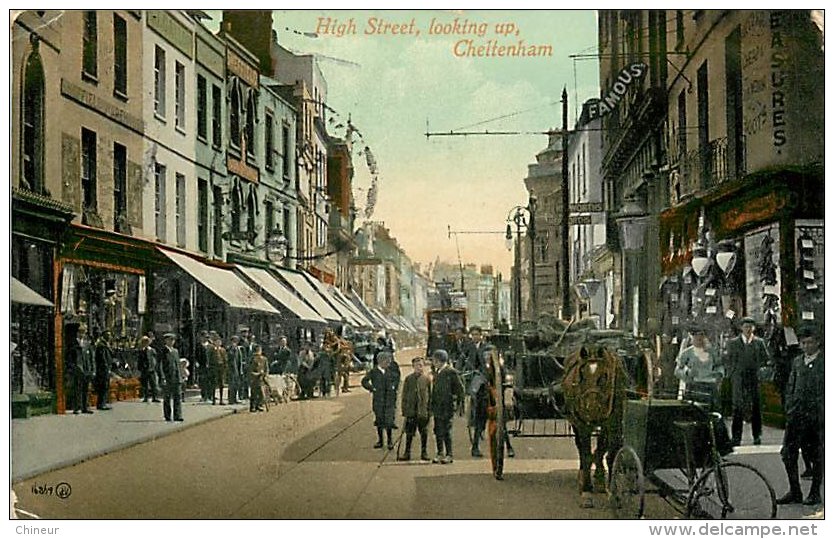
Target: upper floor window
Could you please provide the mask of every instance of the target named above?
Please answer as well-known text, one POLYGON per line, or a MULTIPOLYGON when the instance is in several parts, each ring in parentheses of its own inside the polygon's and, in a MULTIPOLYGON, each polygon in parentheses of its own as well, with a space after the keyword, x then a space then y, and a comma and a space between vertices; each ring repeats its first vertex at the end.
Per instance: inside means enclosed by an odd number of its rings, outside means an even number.
POLYGON ((220 87, 216 85, 212 85, 212 143, 215 148, 220 148, 222 139, 222 96, 220 87))
POLYGON ((165 243, 166 239, 166 166, 155 162, 155 200, 154 204, 155 222, 155 228, 157 239, 165 243))
POLYGON ((82 55, 82 77, 90 79, 94 81, 97 79, 97 11, 83 11, 83 18, 82 55))
POLYGON ((209 224, 208 219, 208 182, 201 177, 198 181, 198 213, 197 217, 198 231, 198 247, 200 251, 208 252, 208 228, 209 224))
POLYGON ((208 121, 207 82, 204 76, 197 74, 197 134, 199 139, 206 141, 208 135, 207 131, 208 127, 207 123, 208 121))
POLYGON ((166 79, 165 64, 166 62, 164 49, 156 45, 154 60, 154 111, 157 116, 165 118, 165 101, 166 79))
POLYGON ((267 169, 272 170, 274 167, 274 131, 273 118, 271 113, 267 112, 265 115, 265 165, 267 169))
POLYGON ((291 160, 290 131, 289 125, 285 124, 282 124, 282 133, 281 137, 282 143, 282 158, 283 178, 289 181, 290 175, 291 160))
POLYGON ((114 92, 117 96, 127 98, 127 28, 125 20, 116 14, 114 14, 113 24, 114 38, 114 92))
POLYGON ((256 108, 254 95, 254 91, 250 91, 247 102, 246 119, 245 131, 246 143, 246 154, 251 157, 255 157, 255 132, 256 112, 256 108))
POLYGON ((95 212, 97 208, 97 168, 96 133, 85 128, 82 128, 81 169, 81 184, 83 195, 83 210, 95 212))
POLYGON ((43 192, 45 187, 43 174, 44 128, 44 102, 45 82, 43 66, 39 53, 35 50, 27 59, 23 84, 22 100, 21 129, 22 148, 21 163, 22 182, 23 187, 39 193, 43 192))
POLYGON ((127 227, 127 156, 126 147, 118 143, 114 143, 114 159, 113 163, 114 185, 114 229, 118 232, 128 232, 127 227))
POLYGON ((175 92, 176 96, 175 111, 175 126, 180 130, 184 130, 186 121, 185 79, 185 66, 175 61, 175 92))
POLYGON ((175 209, 176 213, 175 217, 176 223, 176 239, 178 247, 186 247, 186 191, 185 176, 177 172, 176 177, 176 192, 175 209))
POLYGON ((683 47, 685 38, 684 31, 684 12, 681 10, 676 10, 676 49, 679 49, 683 47))
POLYGON ((230 103, 230 143, 236 148, 240 148, 241 144, 240 119, 240 93, 238 85, 236 83, 231 90, 230 103))

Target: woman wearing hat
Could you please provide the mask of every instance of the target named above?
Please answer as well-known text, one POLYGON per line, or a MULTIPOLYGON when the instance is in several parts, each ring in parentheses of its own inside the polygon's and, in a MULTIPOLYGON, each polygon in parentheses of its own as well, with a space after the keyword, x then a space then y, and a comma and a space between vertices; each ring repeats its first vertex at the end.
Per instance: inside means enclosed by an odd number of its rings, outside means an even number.
POLYGON ((686 399, 707 403, 717 408, 720 383, 724 375, 724 368, 720 361, 718 353, 706 337, 704 327, 694 326, 690 330, 690 336, 691 344, 680 353, 676 361, 675 375, 685 386, 683 397, 686 399))

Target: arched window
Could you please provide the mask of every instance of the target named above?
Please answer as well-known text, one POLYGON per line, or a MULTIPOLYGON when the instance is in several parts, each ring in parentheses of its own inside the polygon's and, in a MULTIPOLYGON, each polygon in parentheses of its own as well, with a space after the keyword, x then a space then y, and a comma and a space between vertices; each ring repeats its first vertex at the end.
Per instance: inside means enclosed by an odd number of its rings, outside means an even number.
POLYGON ((246 116, 245 134, 246 140, 246 154, 253 157, 255 156, 255 133, 256 111, 254 93, 251 89, 248 93, 246 116))
POLYGON ((253 241, 256 234, 256 201, 254 189, 250 189, 247 199, 247 232, 251 241, 253 241))
POLYGON ((240 148, 241 144, 240 119, 240 92, 238 84, 234 84, 232 89, 230 103, 230 138, 232 143, 235 147, 240 148))
POLYGON ((45 78, 41 58, 36 48, 30 55, 26 62, 23 83, 21 121, 21 138, 22 142, 21 157, 21 182, 22 186, 38 193, 44 193, 43 168, 43 135, 45 78))
POLYGON ((242 192, 238 180, 236 179, 233 184, 231 196, 232 206, 231 214, 232 226, 231 232, 235 234, 239 232, 241 228, 242 192))

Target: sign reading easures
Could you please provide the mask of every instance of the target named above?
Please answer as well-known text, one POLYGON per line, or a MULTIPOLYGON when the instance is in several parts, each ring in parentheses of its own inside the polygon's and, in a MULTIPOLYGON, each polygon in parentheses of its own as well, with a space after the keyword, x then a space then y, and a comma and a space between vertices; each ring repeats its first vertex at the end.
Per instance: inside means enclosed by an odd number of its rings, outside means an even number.
POLYGON ((605 115, 613 111, 627 92, 630 86, 644 75, 647 66, 643 63, 635 63, 627 66, 621 70, 613 84, 605 95, 598 102, 590 103, 588 111, 591 119, 605 115))

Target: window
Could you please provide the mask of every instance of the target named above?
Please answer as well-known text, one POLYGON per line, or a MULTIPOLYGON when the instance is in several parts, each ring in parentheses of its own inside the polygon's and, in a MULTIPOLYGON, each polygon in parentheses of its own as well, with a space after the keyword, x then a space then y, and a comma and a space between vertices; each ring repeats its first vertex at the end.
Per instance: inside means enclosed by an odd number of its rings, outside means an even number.
POLYGON ((256 113, 254 97, 254 91, 250 91, 248 100, 247 100, 246 123, 245 127, 246 147, 246 152, 247 156, 255 157, 255 127, 256 113))
POLYGON ((23 85, 22 120, 21 132, 22 144, 21 167, 23 187, 38 193, 44 192, 43 165, 43 144, 44 100, 45 82, 42 62, 39 53, 35 50, 27 60, 23 85))
POLYGON ((200 251, 208 252, 208 184, 205 179, 199 178, 198 183, 198 247, 200 251))
POLYGON ((222 234, 223 212, 224 201, 223 197, 222 190, 219 186, 214 186, 213 191, 214 218, 213 223, 214 227, 213 232, 213 248, 215 256, 222 256, 223 250, 222 234))
POLYGON ((156 234, 158 241, 166 242, 166 216, 165 189, 166 167, 160 163, 155 163, 155 201, 154 206, 156 234))
POLYGON ((250 189, 247 199, 247 231, 250 241, 254 241, 256 234, 256 204, 254 191, 250 189))
POLYGON ((267 169, 272 170, 274 169, 274 133, 273 118, 271 113, 267 112, 265 116, 265 165, 267 169))
POLYGON ((181 130, 185 129, 186 114, 185 93, 185 67, 178 62, 175 62, 175 91, 176 95, 175 112, 175 117, 176 127, 181 130))
POLYGON ((83 210, 95 212, 97 207, 96 162, 97 158, 96 149, 96 133, 92 131, 82 128, 82 159, 81 180, 83 196, 83 210))
POLYGON ((234 235, 239 232, 241 228, 241 211, 242 203, 239 185, 235 184, 232 190, 231 201, 232 199, 231 220, 231 231, 234 235))
POLYGON ((222 98, 220 86, 212 85, 212 105, 213 109, 212 124, 212 135, 213 145, 216 149, 221 147, 222 133, 222 98))
POLYGON ((709 102, 708 79, 708 65, 706 60, 697 71, 697 103, 698 125, 698 147, 701 157, 702 171, 706 172, 708 163, 709 127, 709 102))
POLYGON ((176 194, 175 207, 176 213, 175 217, 176 227, 176 240, 179 247, 186 247, 186 229, 185 225, 186 219, 186 191, 185 176, 177 172, 176 177, 176 194))
POLYGON ((264 205, 265 217, 265 234, 268 240, 270 234, 274 231, 275 226, 274 223, 274 211, 272 202, 267 201, 264 205))
POLYGON ((240 121, 240 98, 238 85, 236 83, 232 89, 232 93, 230 101, 230 141, 233 146, 234 147, 239 149, 241 144, 240 121))
POLYGON ((154 73, 154 112, 160 117, 165 118, 165 112, 165 52, 160 46, 155 46, 154 73))
POLYGON ((116 14, 114 14, 113 24, 114 38, 114 93, 118 96, 123 97, 127 97, 127 30, 126 21, 116 14))
POLYGON ((127 208, 127 162, 126 147, 118 143, 114 143, 114 161, 113 165, 114 187, 114 229, 118 232, 128 233, 127 208))
POLYGON ((683 47, 685 38, 684 31, 684 15, 682 10, 676 10, 676 49, 680 49, 683 47))
POLYGON ((682 91, 678 96, 677 104, 678 120, 678 154, 679 158, 683 159, 687 152, 687 124, 686 101, 686 95, 685 91, 682 91))
POLYGON ((97 80, 97 11, 86 11, 83 13, 82 62, 82 77, 93 81, 97 80))
POLYGON ((200 139, 204 141, 207 140, 207 131, 208 127, 207 122, 207 105, 207 82, 204 76, 197 74, 197 134, 200 139))
POLYGON ((290 129, 288 124, 282 124, 282 151, 283 161, 282 159, 283 177, 285 180, 289 180, 290 176, 291 157, 290 142, 290 129))

